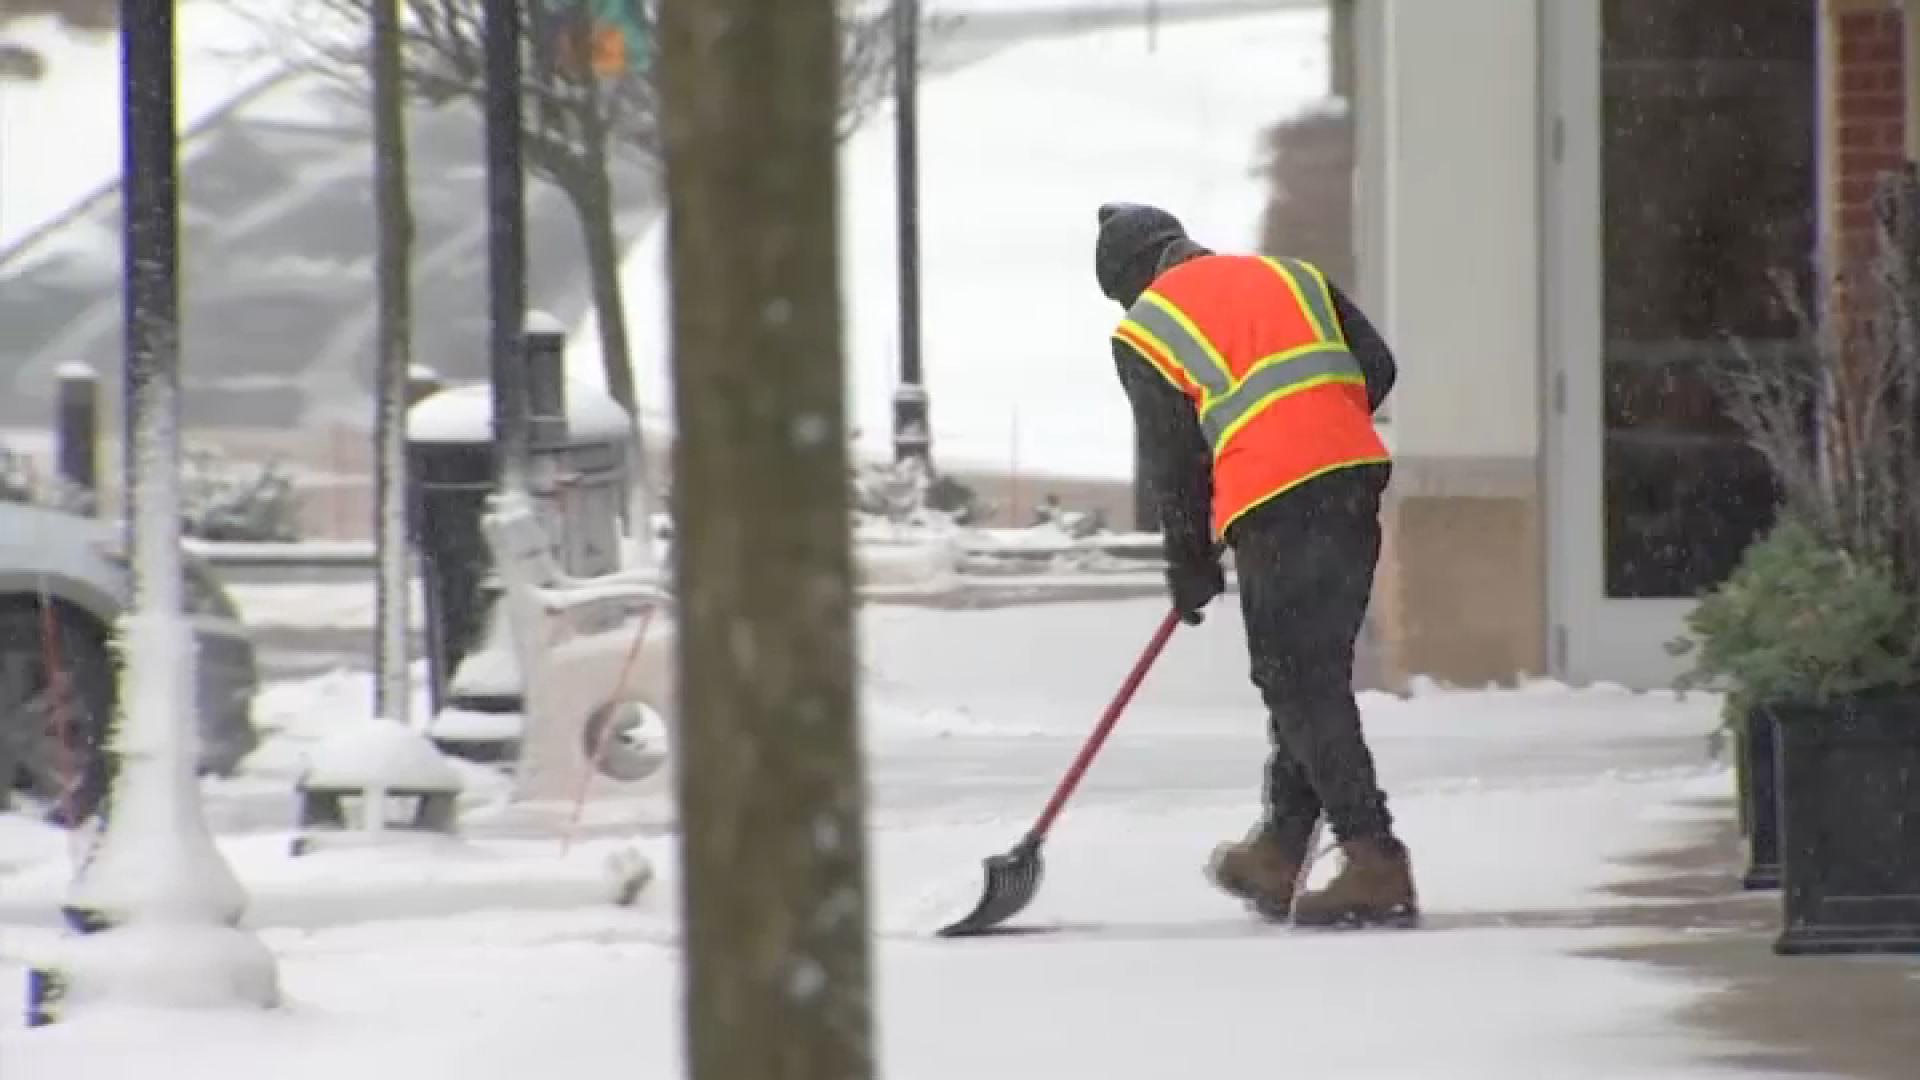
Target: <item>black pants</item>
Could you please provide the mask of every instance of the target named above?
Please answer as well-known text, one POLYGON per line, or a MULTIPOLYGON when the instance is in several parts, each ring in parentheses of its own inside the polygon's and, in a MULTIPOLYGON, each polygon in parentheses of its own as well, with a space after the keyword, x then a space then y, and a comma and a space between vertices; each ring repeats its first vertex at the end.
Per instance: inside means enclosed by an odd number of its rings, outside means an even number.
POLYGON ((1251 676, 1268 709, 1273 747, 1266 778, 1266 808, 1273 822, 1310 822, 1324 811, 1335 837, 1343 841, 1391 834, 1391 819, 1364 736, 1352 686, 1355 643, 1364 626, 1381 539, 1379 504, 1391 472, 1388 464, 1342 469, 1312 480, 1249 512, 1230 529, 1251 661, 1251 676))

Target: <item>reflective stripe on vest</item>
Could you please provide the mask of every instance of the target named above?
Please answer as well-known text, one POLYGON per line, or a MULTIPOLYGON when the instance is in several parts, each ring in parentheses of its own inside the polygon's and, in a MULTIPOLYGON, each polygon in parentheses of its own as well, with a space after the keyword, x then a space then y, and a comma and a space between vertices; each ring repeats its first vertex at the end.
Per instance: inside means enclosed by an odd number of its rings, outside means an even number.
POLYGON ((1302 390, 1331 383, 1364 384, 1364 376, 1347 347, 1336 342, 1313 344, 1264 358, 1226 395, 1202 407, 1199 421, 1216 453, 1245 422, 1270 402, 1302 390))
POLYGON ((1233 378, 1225 362, 1205 336, 1190 320, 1169 302, 1149 290, 1129 312, 1124 326, 1141 333, 1161 349, 1201 391, 1201 408, 1228 395, 1233 390, 1233 378))
POLYGON ((1345 342, 1344 333, 1333 307, 1330 290, 1322 273, 1310 264, 1301 260, 1289 258, 1262 257, 1261 261, 1276 271, 1308 314, 1323 341, 1345 342))
POLYGON ((1299 303, 1320 339, 1260 359, 1236 380, 1228 363, 1193 321, 1167 300, 1149 289, 1129 311, 1122 325, 1123 337, 1144 337, 1165 359, 1171 360, 1199 391, 1198 409, 1201 426, 1216 455, 1230 438, 1264 406, 1290 394, 1326 384, 1364 384, 1363 372, 1347 347, 1324 278, 1310 265, 1291 259, 1262 259, 1279 277, 1299 303))

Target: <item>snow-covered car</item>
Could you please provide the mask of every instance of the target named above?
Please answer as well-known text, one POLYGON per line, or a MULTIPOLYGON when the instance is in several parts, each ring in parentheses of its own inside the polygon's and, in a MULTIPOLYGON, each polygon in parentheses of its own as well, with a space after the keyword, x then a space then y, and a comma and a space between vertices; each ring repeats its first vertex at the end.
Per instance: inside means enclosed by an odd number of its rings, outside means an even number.
MULTIPOLYGON (((118 692, 111 632, 130 600, 130 579, 117 527, 97 519, 22 504, 0 503, 0 776, 11 776, 13 789, 45 802, 50 818, 72 822, 90 815, 103 793, 102 736, 114 711, 118 692)), ((184 605, 197 645, 200 763, 202 773, 229 774, 258 743, 250 712, 258 681, 254 644, 228 597, 205 563, 185 553, 184 605)))

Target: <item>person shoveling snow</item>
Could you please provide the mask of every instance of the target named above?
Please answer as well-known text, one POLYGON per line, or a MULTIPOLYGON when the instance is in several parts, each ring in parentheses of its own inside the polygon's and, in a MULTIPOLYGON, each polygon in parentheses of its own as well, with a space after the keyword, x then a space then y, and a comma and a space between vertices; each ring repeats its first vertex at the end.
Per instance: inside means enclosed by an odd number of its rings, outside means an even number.
POLYGON ((1414 924, 1419 910, 1408 851, 1395 834, 1351 687, 1355 642, 1362 630, 1381 541, 1378 512, 1392 462, 1371 420, 1395 382, 1397 366, 1387 345, 1358 308, 1308 261, 1216 254, 1191 241, 1178 218, 1154 206, 1109 203, 1100 208, 1095 270, 1102 293, 1127 310, 1112 339, 1116 365, 1143 438, 1145 466, 1156 493, 1174 608, 1192 625, 1225 589, 1221 545, 1233 547, 1254 681, 1269 711, 1272 748, 1266 779, 1264 818, 1243 841, 1219 846, 1208 869, 1216 885, 1266 916, 1304 926, 1414 924), (1324 888, 1296 895, 1323 813, 1345 855, 1344 867, 1324 888))

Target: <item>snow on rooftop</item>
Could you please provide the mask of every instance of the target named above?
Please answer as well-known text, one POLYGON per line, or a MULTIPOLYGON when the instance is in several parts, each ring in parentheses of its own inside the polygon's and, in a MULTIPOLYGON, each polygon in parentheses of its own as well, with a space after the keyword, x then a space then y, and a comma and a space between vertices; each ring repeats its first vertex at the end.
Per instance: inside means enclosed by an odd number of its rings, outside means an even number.
MULTIPOLYGON (((1309 10, 1162 25, 1152 50, 1138 27, 1022 44, 927 84, 921 97, 923 337, 936 455, 944 463, 1096 477, 1128 477, 1133 455, 1131 415, 1113 372, 1107 337, 1119 313, 1096 289, 1092 271, 1096 207, 1113 200, 1158 202, 1178 214, 1199 242, 1227 250, 1252 245, 1267 193, 1255 172, 1260 131, 1322 98, 1327 84, 1325 13, 1309 10)), ((852 424, 866 453, 888 454, 890 403, 898 367, 892 134, 883 113, 843 150, 842 228, 852 424)), ((623 273, 644 422, 651 430, 670 427, 663 230, 654 229, 630 251, 623 273)), ((590 316, 574 335, 568 363, 573 378, 605 385, 596 329, 590 316)))
MULTIPOLYGON (((59 28, 49 17, 15 19, 7 28, 6 38, 39 51, 47 63, 43 77, 33 80, 0 80, 0 254, 118 181, 122 149, 120 54, 118 34, 78 35, 59 28)), ((190 131, 277 73, 280 66, 265 55, 258 18, 239 14, 223 3, 182 4, 177 15, 177 111, 180 131, 190 131)), ((258 0, 265 8, 286 0, 258 0)))

